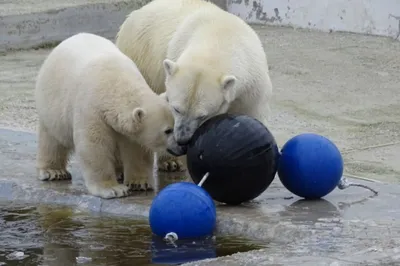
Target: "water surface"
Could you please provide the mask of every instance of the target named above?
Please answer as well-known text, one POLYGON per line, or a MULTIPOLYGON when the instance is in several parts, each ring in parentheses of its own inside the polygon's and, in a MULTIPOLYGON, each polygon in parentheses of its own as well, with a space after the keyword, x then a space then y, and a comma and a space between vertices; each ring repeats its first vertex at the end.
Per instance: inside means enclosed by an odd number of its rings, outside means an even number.
POLYGON ((150 265, 175 265, 182 262, 228 255, 238 252, 244 252, 264 247, 259 243, 235 237, 221 237, 207 239, 199 241, 178 242, 177 246, 169 245, 159 238, 152 236, 147 220, 136 220, 91 214, 67 207, 59 206, 30 206, 18 204, 0 205, 0 265, 12 266, 17 265, 31 266, 44 265, 53 266, 86 265, 94 266, 133 265, 137 266, 150 265))

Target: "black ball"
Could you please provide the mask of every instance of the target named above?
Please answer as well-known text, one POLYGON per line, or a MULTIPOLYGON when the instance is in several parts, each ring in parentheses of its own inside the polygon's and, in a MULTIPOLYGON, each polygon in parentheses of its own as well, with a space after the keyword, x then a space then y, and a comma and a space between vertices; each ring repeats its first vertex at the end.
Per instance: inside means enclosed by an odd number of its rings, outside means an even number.
POLYGON ((194 182, 198 184, 208 171, 209 176, 202 186, 210 195, 214 200, 231 205, 237 205, 253 199, 257 197, 266 190, 273 180, 277 171, 277 167, 279 156, 279 151, 274 138, 270 132, 262 123, 255 119, 245 115, 238 115, 222 114, 209 119, 205 122, 197 129, 188 145, 187 156, 187 163, 189 172, 194 182))

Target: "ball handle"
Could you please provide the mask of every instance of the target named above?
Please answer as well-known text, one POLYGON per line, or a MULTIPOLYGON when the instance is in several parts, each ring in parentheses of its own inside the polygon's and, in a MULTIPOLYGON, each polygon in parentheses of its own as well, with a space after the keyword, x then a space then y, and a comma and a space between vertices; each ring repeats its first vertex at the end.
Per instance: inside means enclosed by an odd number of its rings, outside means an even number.
POLYGON ((343 190, 351 186, 361 187, 369 190, 375 194, 376 195, 379 193, 375 190, 365 185, 356 183, 352 183, 347 180, 347 178, 343 177, 342 177, 337 186, 340 190, 343 190))
POLYGON ((207 179, 209 175, 209 172, 207 172, 203 177, 198 184, 199 187, 203 187, 202 186, 207 179))

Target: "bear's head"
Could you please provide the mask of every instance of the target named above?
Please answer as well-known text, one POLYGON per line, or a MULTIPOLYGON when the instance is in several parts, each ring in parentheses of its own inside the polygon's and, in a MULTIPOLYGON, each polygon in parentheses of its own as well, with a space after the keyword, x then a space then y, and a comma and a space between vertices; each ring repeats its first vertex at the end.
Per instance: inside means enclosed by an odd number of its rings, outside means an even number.
POLYGON ((186 148, 179 145, 175 139, 173 130, 174 128, 174 118, 168 104, 163 97, 157 96, 152 98, 141 106, 134 109, 132 115, 137 128, 135 136, 143 146, 154 152, 160 152, 162 153, 167 152, 175 156, 180 156, 186 153, 186 148))
POLYGON ((181 145, 186 145, 189 141, 195 131, 204 121, 213 116, 227 112, 231 103, 236 99, 236 77, 230 74, 222 73, 217 70, 193 64, 188 64, 182 65, 169 59, 164 59, 163 64, 166 76, 166 92, 162 94, 168 102, 172 110, 175 121, 174 132, 177 142, 181 145))

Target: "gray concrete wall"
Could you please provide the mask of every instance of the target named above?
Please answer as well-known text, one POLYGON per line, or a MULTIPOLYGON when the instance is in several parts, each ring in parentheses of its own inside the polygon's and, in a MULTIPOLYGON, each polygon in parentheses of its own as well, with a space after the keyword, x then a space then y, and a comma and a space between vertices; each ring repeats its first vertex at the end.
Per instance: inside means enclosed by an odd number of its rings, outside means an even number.
POLYGON ((400 34, 400 1, 398 0, 335 0, 299 0, 293 1, 271 0, 260 0, 256 1, 242 0, 228 0, 228 11, 242 18, 250 23, 289 26, 320 30, 328 32, 335 31, 340 31, 367 34, 386 36, 398 39, 400 34))

